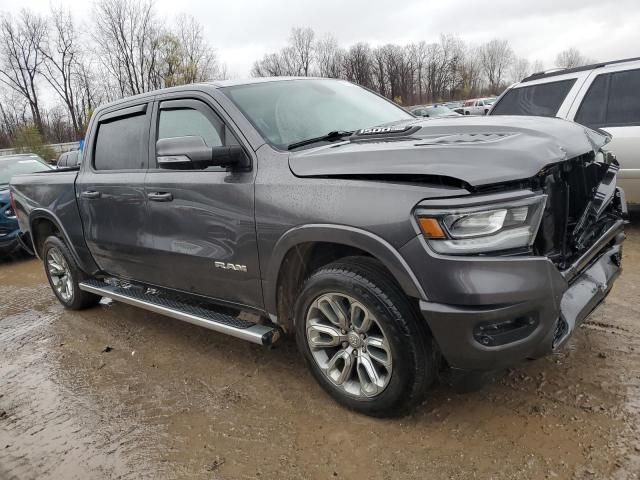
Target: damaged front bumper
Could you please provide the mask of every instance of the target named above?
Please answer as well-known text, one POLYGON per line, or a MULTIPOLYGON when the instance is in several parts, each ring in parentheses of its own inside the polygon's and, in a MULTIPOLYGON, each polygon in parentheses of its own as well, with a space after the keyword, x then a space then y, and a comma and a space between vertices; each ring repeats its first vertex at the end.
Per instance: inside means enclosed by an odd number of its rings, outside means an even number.
POLYGON ((512 365, 527 358, 536 358, 562 347, 585 318, 604 300, 621 271, 621 262, 624 220, 618 220, 581 257, 566 270, 560 272, 552 262, 545 258, 500 259, 496 258, 458 260, 447 268, 443 265, 438 270, 441 293, 448 289, 450 301, 444 302, 420 301, 420 309, 449 365, 454 368, 464 370, 491 370, 512 365), (470 298, 477 299, 472 304, 464 303, 470 298), (518 294, 508 295, 510 291, 518 294))

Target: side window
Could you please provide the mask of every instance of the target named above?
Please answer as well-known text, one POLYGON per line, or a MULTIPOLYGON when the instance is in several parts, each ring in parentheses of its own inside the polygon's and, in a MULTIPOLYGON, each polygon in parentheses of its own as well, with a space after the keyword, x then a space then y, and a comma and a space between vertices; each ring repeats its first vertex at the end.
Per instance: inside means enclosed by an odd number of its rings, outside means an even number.
POLYGON ((94 152, 94 169, 101 170, 144 169, 148 155, 148 129, 147 116, 143 113, 124 117, 120 117, 100 123, 98 129, 94 152))
POLYGON ((610 78, 606 120, 606 124, 611 126, 618 125, 640 125, 640 69, 611 73, 610 78))
POLYGON ((491 111, 491 115, 521 115, 554 117, 574 84, 576 79, 571 79, 532 85, 526 86, 509 89, 493 107, 491 111))
POLYGON ((158 126, 158 139, 187 136, 198 136, 202 138, 209 147, 221 146, 225 145, 222 139, 223 126, 222 122, 218 119, 212 116, 208 118, 199 110, 187 108, 172 109, 160 110, 160 114, 158 126))
POLYGON ((606 106, 606 94, 608 74, 601 74, 596 77, 590 86, 576 114, 575 119, 576 122, 586 126, 593 127, 602 126, 605 120, 606 106))
POLYGON ((596 77, 584 98, 575 118, 576 122, 592 127, 623 126, 629 126, 640 125, 640 70, 630 70, 606 74, 602 74, 596 77))

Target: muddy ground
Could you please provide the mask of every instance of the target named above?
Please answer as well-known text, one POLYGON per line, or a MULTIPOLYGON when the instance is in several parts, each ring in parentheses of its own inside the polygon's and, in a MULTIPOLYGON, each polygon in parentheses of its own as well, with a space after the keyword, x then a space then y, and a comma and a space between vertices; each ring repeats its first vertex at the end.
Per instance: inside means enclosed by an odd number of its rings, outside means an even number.
POLYGON ((373 479, 573 478, 640 479, 640 224, 638 217, 628 230, 623 273, 609 298, 576 333, 566 351, 535 361, 526 362, 499 374, 481 391, 460 396, 445 386, 437 386, 428 400, 411 416, 398 420, 376 420, 346 411, 330 399, 306 372, 291 340, 269 350, 119 303, 106 303, 85 312, 65 312, 49 290, 40 262, 30 259, 0 263, 0 479, 99 479, 106 478, 285 479, 314 478, 373 479))

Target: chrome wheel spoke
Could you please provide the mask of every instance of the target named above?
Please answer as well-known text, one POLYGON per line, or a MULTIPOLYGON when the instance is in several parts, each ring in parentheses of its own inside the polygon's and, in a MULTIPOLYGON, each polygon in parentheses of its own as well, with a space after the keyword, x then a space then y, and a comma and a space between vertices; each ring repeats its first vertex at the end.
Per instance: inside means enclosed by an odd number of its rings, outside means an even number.
POLYGON ((367 352, 371 359, 389 370, 391 369, 392 363, 392 357, 388 343, 384 337, 374 336, 370 336, 365 339, 364 343, 367 352))
POLYGON ((337 351, 327 364, 326 372, 327 376, 337 385, 342 385, 351 377, 353 368, 354 361, 352 355, 345 349, 337 351))
POLYGON ((357 367, 357 372, 360 383, 361 392, 366 396, 375 396, 385 387, 385 381, 378 372, 369 355, 365 353, 358 356, 357 367))
POLYGON ((307 337, 309 344, 312 349, 324 348, 340 346, 343 341, 346 341, 346 336, 342 334, 341 330, 333 326, 316 323, 311 323, 307 328, 307 337))
POLYGON ((372 324, 372 320, 368 310, 360 304, 356 302, 351 304, 350 313, 350 322, 356 332, 361 333, 366 333, 371 328, 372 324))
POLYGON ((318 308, 329 321, 342 329, 346 330, 348 327, 347 313, 343 307, 334 296, 326 295, 318 299, 317 304, 318 304, 318 308))

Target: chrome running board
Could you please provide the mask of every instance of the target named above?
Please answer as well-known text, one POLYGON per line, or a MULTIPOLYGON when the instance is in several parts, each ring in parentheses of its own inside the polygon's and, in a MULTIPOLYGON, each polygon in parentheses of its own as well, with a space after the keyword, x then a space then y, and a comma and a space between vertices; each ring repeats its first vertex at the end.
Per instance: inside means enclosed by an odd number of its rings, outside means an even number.
POLYGON ((280 337, 280 332, 277 328, 245 321, 226 314, 215 311, 211 309, 192 305, 151 293, 142 288, 115 286, 99 280, 87 280, 78 284, 81 290, 105 297, 193 324, 221 333, 254 343, 267 346, 273 344, 280 337))

